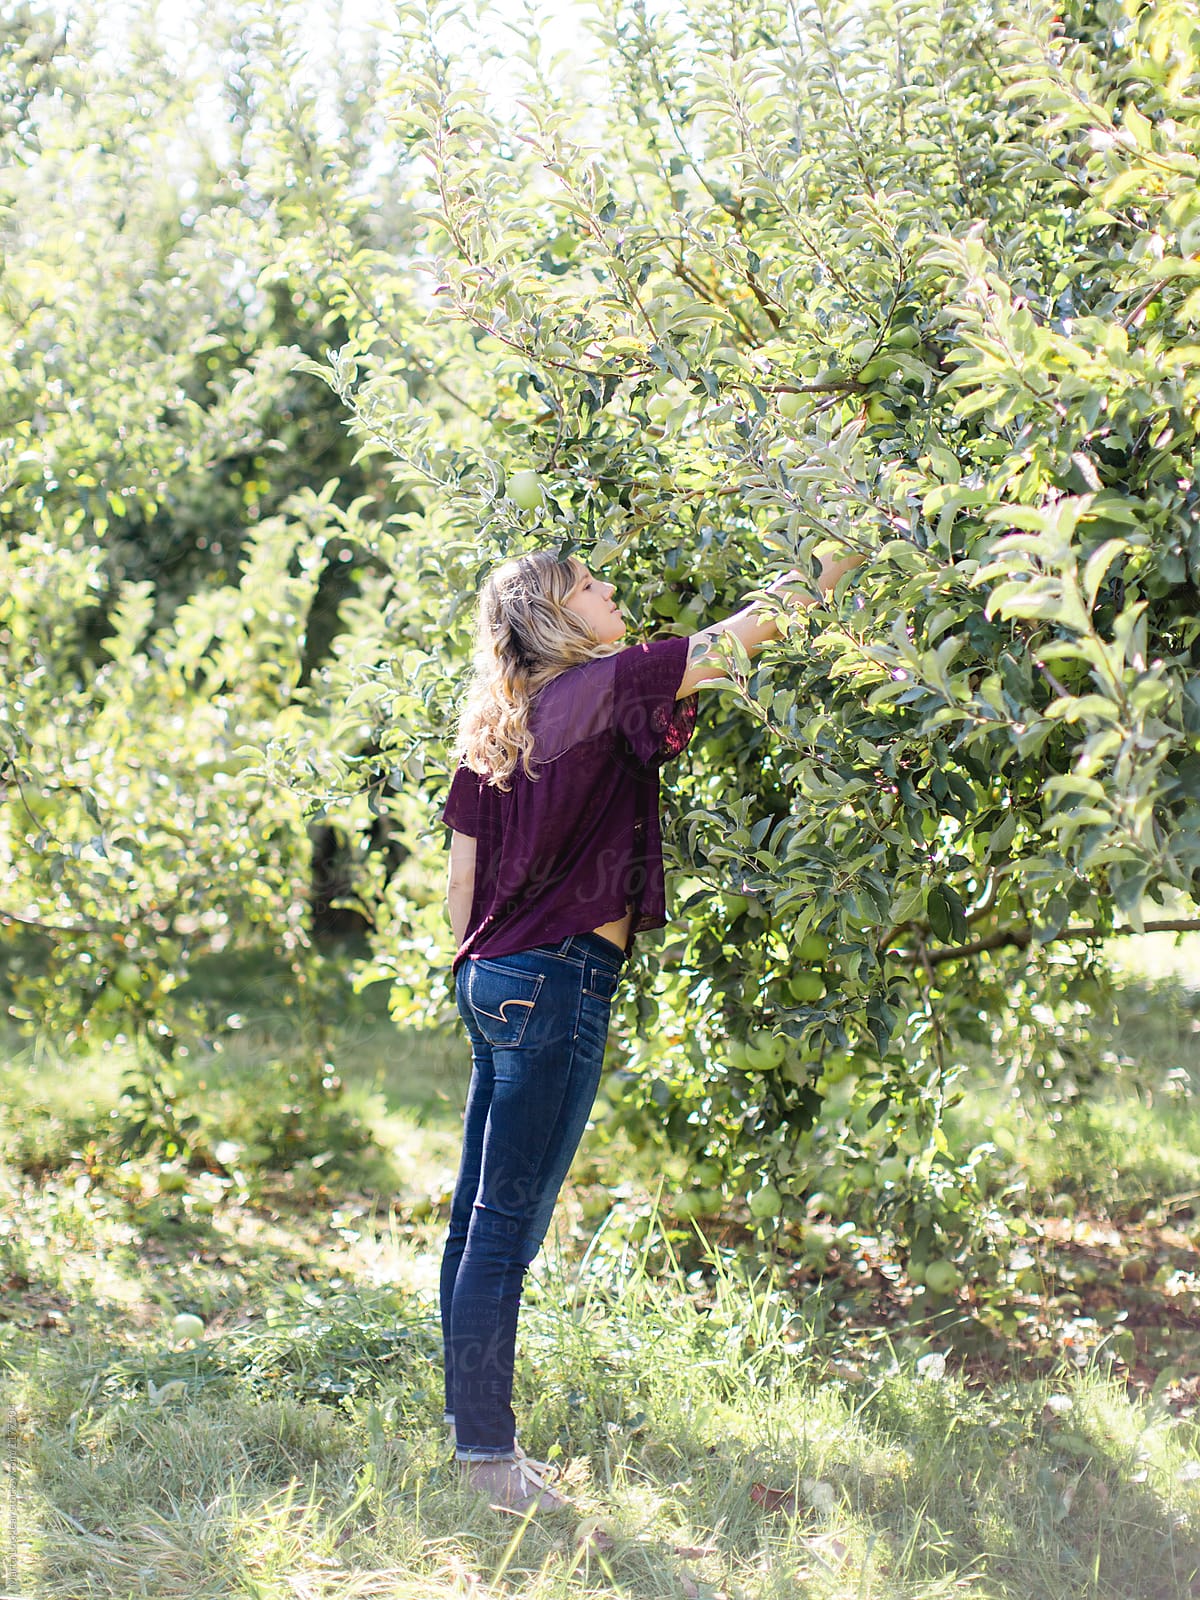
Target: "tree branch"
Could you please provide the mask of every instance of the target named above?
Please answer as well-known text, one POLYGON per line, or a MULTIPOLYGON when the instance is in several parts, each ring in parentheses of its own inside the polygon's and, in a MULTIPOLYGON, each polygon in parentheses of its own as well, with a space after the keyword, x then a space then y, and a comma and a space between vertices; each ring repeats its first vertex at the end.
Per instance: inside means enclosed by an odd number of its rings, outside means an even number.
MULTIPOLYGON (((0 923, 28 928, 49 936, 100 935, 126 935, 130 928, 130 920, 111 921, 82 919, 71 923, 58 923, 25 917, 0 907, 0 923)), ((137 913, 137 920, 144 922, 159 919, 154 931, 169 937, 178 937, 169 921, 164 925, 162 920, 181 908, 181 901, 164 906, 152 906, 137 913)))
MULTIPOLYGON (((896 955, 929 965, 962 958, 1006 947, 1024 948, 1035 940, 1036 930, 1030 927, 1002 929, 963 945, 928 949, 922 943, 917 950, 895 951, 896 955)), ((1146 921, 1142 930, 1131 927, 1114 928, 1110 930, 1092 926, 1065 928, 1045 943, 1076 939, 1122 937, 1144 932, 1200 932, 1200 920, 1176 919, 1146 921)))

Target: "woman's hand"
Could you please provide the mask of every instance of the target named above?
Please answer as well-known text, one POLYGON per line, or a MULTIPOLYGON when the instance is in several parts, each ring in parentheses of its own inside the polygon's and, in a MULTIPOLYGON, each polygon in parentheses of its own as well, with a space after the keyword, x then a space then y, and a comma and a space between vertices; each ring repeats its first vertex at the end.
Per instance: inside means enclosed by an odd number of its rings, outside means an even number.
POLYGON ((862 564, 866 559, 865 555, 855 552, 836 554, 826 551, 822 556, 820 571, 815 581, 807 574, 795 568, 775 578, 766 588, 765 592, 782 594, 786 600, 803 605, 817 604, 837 583, 844 574, 862 564))
POLYGON ((829 552, 822 555, 822 563, 817 583, 823 594, 833 589, 844 574, 860 566, 867 559, 863 553, 849 552, 835 556, 829 552))
POLYGON ((818 597, 813 594, 813 579, 798 569, 793 569, 777 577, 764 588, 766 593, 782 593, 786 599, 815 603, 818 597), (791 592, 799 588, 802 592, 798 594, 791 592))
MULTIPOLYGON (((745 605, 734 615, 697 632, 689 641, 688 664, 676 694, 678 699, 690 694, 703 683, 715 682, 726 676, 726 666, 714 656, 711 646, 717 637, 726 632, 734 634, 748 652, 780 636, 779 613, 763 606, 759 599, 745 605)), ((815 606, 844 572, 861 563, 866 557, 856 554, 833 562, 824 557, 816 584, 810 576, 795 567, 775 577, 761 592, 781 595, 786 609, 815 606)))

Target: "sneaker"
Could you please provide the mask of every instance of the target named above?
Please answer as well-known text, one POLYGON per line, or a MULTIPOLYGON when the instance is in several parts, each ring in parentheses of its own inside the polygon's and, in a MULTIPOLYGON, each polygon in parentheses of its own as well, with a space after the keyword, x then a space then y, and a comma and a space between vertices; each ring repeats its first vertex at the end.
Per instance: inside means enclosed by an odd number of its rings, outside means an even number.
POLYGON ((489 1459, 459 1462, 460 1472, 465 1482, 478 1493, 488 1495, 491 1508, 525 1514, 532 1510, 548 1512, 568 1508, 569 1502, 546 1483, 544 1474, 549 1470, 544 1463, 536 1463, 522 1452, 514 1459, 489 1459))

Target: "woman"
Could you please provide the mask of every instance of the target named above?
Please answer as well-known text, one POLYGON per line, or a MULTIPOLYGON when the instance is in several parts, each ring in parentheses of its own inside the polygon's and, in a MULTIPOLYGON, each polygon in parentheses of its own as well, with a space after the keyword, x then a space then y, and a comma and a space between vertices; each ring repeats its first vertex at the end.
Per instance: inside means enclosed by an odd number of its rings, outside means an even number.
MULTIPOLYGON (((725 675, 710 646, 722 632, 735 633, 748 651, 779 634, 772 614, 750 606, 693 636, 667 636, 623 648, 625 620, 613 599, 614 585, 596 579, 580 559, 538 550, 504 562, 489 574, 479 597, 474 668, 454 752, 458 764, 441 818, 452 828, 448 888, 456 1001, 471 1043, 473 1062, 464 1118, 463 1145, 441 1270, 446 1412, 464 1478, 501 1508, 552 1510, 567 1504, 517 1443, 511 1401, 517 1319, 524 1275, 545 1238, 559 1191, 585 1127, 601 1074, 612 1000, 636 933, 666 924, 658 804, 658 768, 684 750, 694 730, 699 685, 725 675)), ((861 557, 823 564, 817 585, 823 594, 861 557)), ((794 588, 804 580, 793 570, 769 586, 800 604, 816 602, 794 588)))

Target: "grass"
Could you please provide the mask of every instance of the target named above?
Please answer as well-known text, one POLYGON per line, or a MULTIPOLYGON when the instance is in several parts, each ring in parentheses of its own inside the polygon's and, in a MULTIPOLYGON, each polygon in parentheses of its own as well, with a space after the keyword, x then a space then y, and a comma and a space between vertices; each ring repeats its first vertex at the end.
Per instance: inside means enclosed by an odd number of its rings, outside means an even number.
MULTIPOLYGON (((652 1204, 657 1176, 622 1144, 590 1135, 562 1205, 556 1228, 531 1273, 522 1315, 516 1400, 523 1444, 561 1466, 581 1516, 602 1516, 617 1542, 603 1555, 579 1545, 574 1514, 528 1526, 478 1507, 460 1490, 443 1437, 436 1273, 468 1067, 460 1040, 398 1034, 371 1004, 348 1009, 327 1041, 350 1114, 371 1131, 365 1160, 317 1138, 290 1171, 242 1181, 147 1158, 105 1163, 97 1137, 117 1107, 124 1062, 116 1052, 63 1069, 50 1048, 12 1045, 0 1077, 10 1114, 0 1133, 0 1425, 7 1471, 0 1479, 0 1577, 5 1595, 351 1597, 705 1600, 1173 1600, 1200 1595, 1200 1447, 1195 1278, 1200 1130, 1193 1097, 1200 1052, 1187 985, 1131 972, 1116 1028, 1095 1033, 1106 1076, 1100 1093, 1033 1106, 1006 1086, 1002 1063, 977 1072, 951 1127, 956 1146, 992 1139, 996 1185, 1023 1183, 1036 1292, 1028 1309, 1047 1329, 1035 1362, 1016 1338, 962 1360, 930 1320, 850 1314, 866 1265, 849 1258, 822 1281, 796 1272, 787 1235, 761 1247, 742 1229, 684 1227, 652 1204), (171 1318, 186 1309, 206 1321, 200 1344, 173 1339, 171 1318), (638 1209, 650 1219, 640 1243, 625 1223, 638 1209)), ((226 1019, 218 1052, 183 1068, 209 1136, 253 1151, 277 1134, 280 1093, 312 1042, 292 1016, 248 1007, 246 974, 208 981, 226 1019)))
POLYGON ((572 1518, 526 1528, 472 1505, 456 1484, 440 1431, 434 1324, 406 1293, 311 1289, 303 1301, 266 1295, 255 1316, 218 1328, 198 1349, 172 1349, 161 1329, 72 1335, 40 1353, 12 1348, 5 1398, 12 1486, 8 1582, 18 1593, 68 1595, 449 1595, 808 1596, 1116 1596, 1155 1600, 1185 1595, 1200 1569, 1200 1479, 1191 1428, 1161 1404, 1131 1404, 1122 1384, 1093 1367, 975 1388, 919 1354, 880 1343, 852 1376, 835 1372, 810 1345, 803 1313, 725 1264, 701 1306, 683 1279, 657 1282, 638 1270, 598 1282, 553 1258, 531 1284, 518 1380, 523 1438, 533 1452, 558 1458, 581 1510, 603 1513, 618 1542, 603 1558, 579 1550, 572 1518), (313 1383, 322 1370, 354 1373, 353 1391, 322 1404, 313 1383))
MULTIPOLYGON (((987 1139, 997 1146, 998 1177, 1019 1178, 1038 1210, 1053 1209, 1061 1200, 1124 1216, 1156 1207, 1164 1212, 1176 1201, 1184 1215, 1199 1214, 1190 1202, 1200 1199, 1200 992, 1167 979, 1131 972, 1117 992, 1115 1022, 1095 1021, 1088 1042, 1097 1076, 1077 1090, 1040 1097, 981 1060, 963 1101, 949 1116, 952 1143, 964 1149, 987 1139)), ((1200 979, 1200 949, 1194 971, 1200 979)))

